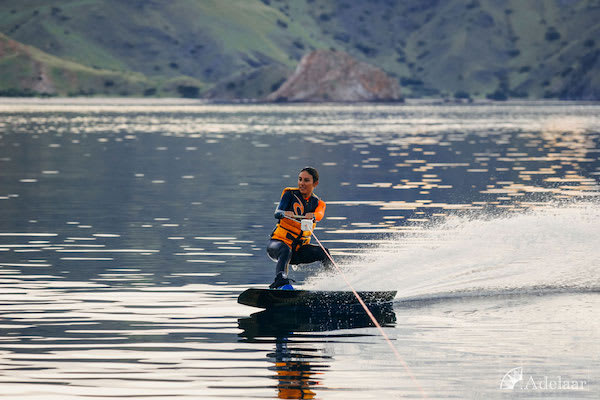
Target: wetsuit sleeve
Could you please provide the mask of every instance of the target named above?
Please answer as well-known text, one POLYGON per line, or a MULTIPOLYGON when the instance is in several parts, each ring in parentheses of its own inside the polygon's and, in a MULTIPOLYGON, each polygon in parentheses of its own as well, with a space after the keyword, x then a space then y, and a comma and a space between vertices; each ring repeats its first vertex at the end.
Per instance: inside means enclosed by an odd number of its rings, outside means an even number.
POLYGON ((289 207, 290 203, 292 200, 292 195, 290 191, 284 193, 280 201, 280 202, 275 211, 274 216, 276 219, 280 219, 284 217, 285 210, 289 207))
POLYGON ((320 200, 316 208, 314 213, 315 217, 315 219, 317 222, 321 220, 324 216, 325 212, 326 204, 324 201, 320 200))

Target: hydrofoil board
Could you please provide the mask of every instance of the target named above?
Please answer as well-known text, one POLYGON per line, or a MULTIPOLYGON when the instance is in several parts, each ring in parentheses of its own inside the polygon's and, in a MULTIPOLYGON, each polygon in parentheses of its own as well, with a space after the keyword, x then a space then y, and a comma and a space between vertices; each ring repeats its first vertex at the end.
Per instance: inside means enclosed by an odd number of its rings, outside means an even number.
MULTIPOLYGON (((360 303, 352 291, 327 291, 293 290, 266 289, 250 288, 240 294, 238 298, 238 303, 258 308, 269 309, 279 307, 305 308, 312 309, 328 309, 340 307, 356 306, 360 303)), ((396 294, 396 291, 364 291, 358 293, 361 298, 368 306, 381 305, 392 302, 396 294)))

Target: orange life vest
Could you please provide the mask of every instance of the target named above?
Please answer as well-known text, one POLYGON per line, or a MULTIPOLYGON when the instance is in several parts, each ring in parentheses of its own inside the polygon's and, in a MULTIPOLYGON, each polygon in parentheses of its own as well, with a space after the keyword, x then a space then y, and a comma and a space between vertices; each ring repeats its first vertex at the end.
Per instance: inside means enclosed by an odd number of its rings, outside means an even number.
MULTIPOLYGON (((271 239, 281 240, 296 251, 300 246, 305 245, 310 243, 311 235, 311 231, 301 231, 301 222, 283 217, 276 226, 271 236, 271 239)), ((283 190, 282 197, 286 192, 291 191, 293 200, 284 211, 292 211, 298 215, 305 215, 309 213, 321 212, 319 216, 315 219, 320 220, 324 211, 325 203, 314 194, 307 199, 304 199, 298 188, 287 187, 283 190)), ((314 221, 312 227, 313 231, 316 225, 314 221)))

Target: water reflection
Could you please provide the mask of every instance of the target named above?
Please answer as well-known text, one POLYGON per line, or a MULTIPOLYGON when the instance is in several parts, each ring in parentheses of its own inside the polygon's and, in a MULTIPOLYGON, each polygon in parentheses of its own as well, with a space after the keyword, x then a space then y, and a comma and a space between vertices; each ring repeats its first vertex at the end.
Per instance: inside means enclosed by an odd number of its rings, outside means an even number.
MULTIPOLYGON (((299 333, 316 332, 323 332, 370 327, 374 326, 371 320, 360 306, 344 308, 330 308, 322 312, 296 310, 292 311, 285 309, 266 310, 252 314, 249 318, 238 319, 239 328, 244 331, 239 335, 249 341, 259 338, 272 337, 288 337, 299 333)), ((371 311, 382 326, 394 326, 396 318, 391 304, 386 303, 375 307, 371 307, 371 311)))
MULTIPOLYGON (((271 365, 268 370, 275 371, 274 377, 277 381, 277 397, 284 399, 311 399, 316 397, 315 391, 322 387, 324 375, 329 367, 332 360, 323 350, 323 342, 369 335, 348 333, 331 333, 338 330, 348 330, 375 326, 361 307, 330 309, 324 312, 306 311, 292 311, 285 309, 265 310, 238 320, 238 326, 243 331, 239 335, 244 342, 257 343, 275 343, 275 351, 266 355, 271 365)), ((395 325, 396 316, 391 304, 385 304, 370 309, 381 326, 391 327, 395 325)))
MULTIPOLYGON (((316 233, 345 267, 359 290, 398 290, 402 298, 426 298, 465 291, 492 294, 516 290, 531 293, 541 288, 598 288, 600 168, 600 105, 564 103, 510 103, 461 106, 403 105, 211 105, 190 101, 88 99, 0 100, 0 356, 0 394, 11 398, 108 396, 133 397, 226 398, 288 396, 361 398, 418 397, 410 380, 391 363, 387 347, 373 331, 354 314, 324 319, 312 316, 259 314, 237 322, 251 311, 234 303, 238 294, 248 287, 271 282, 274 268, 263 249, 273 226, 273 202, 297 167, 314 164, 323 177, 318 194, 328 202, 327 216, 316 233), (591 203, 565 209, 554 201, 585 198, 591 203)), ((598 376, 597 295, 568 294, 558 300, 529 298, 510 309, 493 297, 482 310, 470 299, 461 311, 456 302, 395 309, 401 324, 390 333, 422 384, 437 398, 499 397, 498 383, 507 368, 525 364, 553 367, 552 374, 598 376)), ((294 271, 294 277, 306 288, 312 267, 294 271)), ((318 276, 318 285, 333 290, 340 279, 318 276)))
POLYGON ((323 374, 322 367, 315 367, 302 353, 294 353, 288 346, 287 338, 277 338, 276 343, 276 352, 268 355, 270 361, 275 364, 271 369, 276 372, 278 397, 282 399, 314 399, 316 394, 311 388, 320 384, 319 375, 323 374), (297 360, 299 358, 305 361, 297 360))
MULTIPOLYGON (((485 211, 516 213, 541 207, 554 199, 600 198, 598 151, 600 117, 598 105, 565 103, 512 103, 459 106, 418 104, 394 105, 211 105, 194 101, 66 99, 32 100, 0 100, 0 160, 2 177, 7 177, 0 192, 0 219, 21 231, 40 229, 75 237, 87 236, 83 232, 113 232, 121 236, 117 249, 161 250, 142 262, 147 266, 193 264, 169 272, 180 274, 199 264, 234 264, 241 270, 262 250, 262 243, 246 241, 267 236, 271 228, 272 198, 264 193, 278 193, 288 171, 280 171, 283 155, 296 148, 288 157, 290 165, 315 164, 325 178, 318 189, 329 206, 323 239, 344 243, 331 248, 334 255, 353 256, 355 246, 344 240, 367 240, 444 219, 450 214, 485 211), (194 238, 206 230, 226 238, 233 233, 240 240, 199 241, 194 238), (259 174, 257 166, 274 173, 259 174)), ((108 242, 105 251, 67 248, 48 260, 52 265, 84 262, 101 271, 106 264, 138 268, 132 254, 114 253, 108 242)), ((180 283, 178 279, 156 273, 139 280, 136 284, 180 283)), ((17 253, 41 253, 47 249, 2 250, 11 258, 17 253)), ((254 281, 264 283, 264 275, 254 281)))

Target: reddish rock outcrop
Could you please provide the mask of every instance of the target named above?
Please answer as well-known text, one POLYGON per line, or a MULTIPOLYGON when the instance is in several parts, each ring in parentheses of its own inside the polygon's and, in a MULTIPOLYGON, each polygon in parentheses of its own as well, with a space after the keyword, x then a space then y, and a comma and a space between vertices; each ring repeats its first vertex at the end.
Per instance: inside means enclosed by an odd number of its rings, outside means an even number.
POLYGON ((267 97, 268 101, 347 102, 376 101, 402 101, 398 82, 380 69, 364 62, 360 62, 346 53, 340 51, 316 50, 303 57, 294 73, 283 83, 281 87, 267 97))

